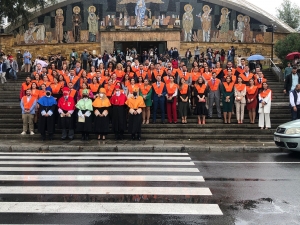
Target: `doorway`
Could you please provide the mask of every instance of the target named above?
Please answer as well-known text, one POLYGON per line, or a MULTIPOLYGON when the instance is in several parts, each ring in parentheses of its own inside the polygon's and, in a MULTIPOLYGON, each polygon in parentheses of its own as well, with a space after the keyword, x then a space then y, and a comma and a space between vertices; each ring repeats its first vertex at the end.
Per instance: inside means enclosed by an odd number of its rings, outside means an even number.
POLYGON ((126 52, 127 47, 129 49, 136 48, 137 52, 137 54, 142 55, 142 52, 145 51, 149 52, 149 49, 153 48, 156 46, 158 49, 159 54, 165 52, 167 47, 167 42, 165 41, 156 41, 148 42, 140 41, 137 41, 133 42, 114 42, 114 47, 117 51, 126 52))

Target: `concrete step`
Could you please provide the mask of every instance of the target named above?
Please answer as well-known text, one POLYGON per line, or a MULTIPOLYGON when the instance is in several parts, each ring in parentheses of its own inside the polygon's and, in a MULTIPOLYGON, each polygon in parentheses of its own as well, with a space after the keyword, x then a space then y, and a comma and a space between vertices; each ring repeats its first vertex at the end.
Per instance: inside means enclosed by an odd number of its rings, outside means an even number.
MULTIPOLYGON (((144 134, 142 131, 142 135, 141 135, 143 139, 153 139, 157 140, 162 139, 166 139, 175 140, 173 139, 182 140, 189 140, 187 139, 196 140, 209 140, 213 141, 217 143, 219 139, 223 141, 226 140, 236 141, 238 137, 238 141, 243 141, 247 142, 252 141, 273 141, 273 135, 271 134, 262 134, 256 135, 258 134, 233 135, 229 134, 223 135, 214 134, 216 135, 205 134, 201 135, 197 134, 144 134)), ((31 135, 9 134, 0 134, 0 139, 8 139, 29 140, 33 140, 31 141, 40 140, 41 138, 40 134, 31 135)), ((57 132, 54 136, 55 139, 60 139, 61 133, 57 132)), ((129 134, 125 134, 123 139, 130 139, 131 135, 129 134)), ((106 139, 113 139, 114 135, 113 134, 109 134, 106 139)), ((81 134, 76 134, 74 139, 79 139, 81 138, 81 134)), ((96 139, 96 135, 92 134, 91 133, 90 137, 96 139)))

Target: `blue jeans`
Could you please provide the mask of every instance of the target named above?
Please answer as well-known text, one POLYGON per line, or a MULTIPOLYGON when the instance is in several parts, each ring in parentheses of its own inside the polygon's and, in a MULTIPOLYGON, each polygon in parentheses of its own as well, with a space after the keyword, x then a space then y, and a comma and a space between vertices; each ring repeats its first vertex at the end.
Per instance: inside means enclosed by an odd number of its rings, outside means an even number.
POLYGON ((16 71, 12 69, 10 69, 9 74, 14 80, 18 80, 17 79, 16 71))

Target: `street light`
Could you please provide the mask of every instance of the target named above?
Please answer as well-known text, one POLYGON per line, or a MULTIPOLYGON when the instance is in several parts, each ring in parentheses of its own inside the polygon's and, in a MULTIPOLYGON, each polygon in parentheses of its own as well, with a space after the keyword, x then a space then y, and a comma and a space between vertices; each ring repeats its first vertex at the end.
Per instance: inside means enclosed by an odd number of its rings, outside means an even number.
POLYGON ((275 22, 273 21, 271 21, 271 25, 269 26, 268 27, 267 31, 270 32, 271 30, 272 34, 272 41, 271 45, 272 43, 271 55, 271 59, 273 62, 274 56, 274 32, 277 28, 277 25, 273 23, 275 22))

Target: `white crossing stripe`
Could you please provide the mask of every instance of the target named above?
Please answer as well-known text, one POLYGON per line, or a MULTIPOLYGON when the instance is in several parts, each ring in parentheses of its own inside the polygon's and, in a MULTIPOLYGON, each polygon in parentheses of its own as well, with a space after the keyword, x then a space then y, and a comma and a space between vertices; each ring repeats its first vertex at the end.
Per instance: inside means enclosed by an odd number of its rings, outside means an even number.
POLYGON ((189 161, 192 159, 189 157, 153 157, 125 156, 0 156, 1 161, 2 160, 18 160, 16 159, 23 160, 33 160, 37 159, 52 160, 83 160, 81 159, 88 160, 163 160, 174 160, 189 161))
POLYGON ((0 167, 0 171, 22 172, 27 171, 27 172, 31 171, 42 172, 53 171, 64 172, 68 171, 69 172, 184 172, 195 173, 199 173, 199 171, 197 168, 193 168, 161 167, 0 167))
POLYGON ((178 176, 166 175, 168 176, 162 175, 0 175, 0 180, 3 181, 135 181, 139 182, 143 181, 145 182, 158 181, 165 182, 163 181, 170 182, 181 182, 179 181, 186 182, 204 182, 203 176, 178 176))
POLYGON ((0 165, 10 165, 14 164, 23 165, 158 165, 162 166, 160 165, 185 166, 193 166, 196 165, 192 162, 186 162, 158 161, 99 161, 95 162, 87 161, 81 162, 83 161, 0 161, 0 165))
POLYGON ((0 155, 145 155, 143 156, 148 155, 156 156, 154 155, 161 156, 169 156, 173 155, 182 156, 187 156, 190 154, 186 153, 172 153, 174 152, 166 153, 161 153, 155 152, 151 153, 145 152, 59 152, 47 153, 29 152, 1 152, 0 155))
POLYGON ((74 213, 97 214, 156 214, 160 215, 164 214, 187 215, 224 215, 217 204, 195 204, 173 203, 98 203, 56 202, 2 202, 0 205, 0 213, 74 213))
POLYGON ((212 195, 211 191, 207 188, 187 187, 135 187, 113 186, 97 187, 91 186, 93 187, 71 186, 24 186, 2 186, 0 189, 0 194, 61 194, 81 194, 81 195, 85 194, 106 195, 110 194, 111 195, 118 195, 122 194, 127 195, 193 195, 197 196, 206 195, 212 195))

